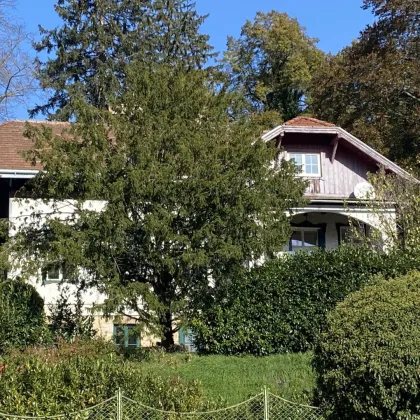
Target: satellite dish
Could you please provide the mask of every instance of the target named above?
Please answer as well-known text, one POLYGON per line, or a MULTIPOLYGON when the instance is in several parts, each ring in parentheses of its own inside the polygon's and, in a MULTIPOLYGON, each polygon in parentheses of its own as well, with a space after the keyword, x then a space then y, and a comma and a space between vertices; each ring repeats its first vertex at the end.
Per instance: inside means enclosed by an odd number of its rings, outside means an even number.
POLYGON ((375 198, 375 194, 373 186, 370 183, 366 182, 361 182, 356 185, 354 189, 354 194, 357 199, 373 199, 375 198))

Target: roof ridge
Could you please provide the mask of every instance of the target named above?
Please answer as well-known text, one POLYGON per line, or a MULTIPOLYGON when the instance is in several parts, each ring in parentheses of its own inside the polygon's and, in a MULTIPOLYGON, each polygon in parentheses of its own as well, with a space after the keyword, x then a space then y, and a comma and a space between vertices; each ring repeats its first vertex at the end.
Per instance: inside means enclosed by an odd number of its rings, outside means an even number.
POLYGON ((303 115, 299 115, 290 120, 286 121, 283 125, 288 126, 314 126, 329 127, 333 127, 336 125, 326 121, 320 120, 316 118, 309 116, 303 115), (306 122, 313 123, 313 125, 303 124, 301 123, 306 122))

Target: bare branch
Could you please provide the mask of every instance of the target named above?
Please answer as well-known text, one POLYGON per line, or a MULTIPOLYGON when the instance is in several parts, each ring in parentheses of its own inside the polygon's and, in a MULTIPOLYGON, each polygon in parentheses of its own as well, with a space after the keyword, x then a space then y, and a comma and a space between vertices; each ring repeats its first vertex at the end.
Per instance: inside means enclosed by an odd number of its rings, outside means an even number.
POLYGON ((33 59, 28 53, 30 46, 30 38, 23 25, 19 23, 11 13, 15 5, 15 0, 0 0, 0 121, 12 117, 14 108, 21 105, 25 105, 29 95, 39 88, 36 81, 34 64, 33 59))

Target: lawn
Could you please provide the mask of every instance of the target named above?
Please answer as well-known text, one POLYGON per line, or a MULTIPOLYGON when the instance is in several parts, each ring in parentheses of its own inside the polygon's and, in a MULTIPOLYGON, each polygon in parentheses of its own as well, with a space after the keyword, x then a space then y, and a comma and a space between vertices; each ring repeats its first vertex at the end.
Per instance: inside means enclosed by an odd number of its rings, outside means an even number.
POLYGON ((199 380, 202 384, 206 396, 213 401, 222 399, 229 405, 236 404, 261 391, 265 385, 272 392, 289 400, 301 403, 310 403, 314 384, 314 375, 311 368, 311 353, 304 354, 294 354, 276 355, 258 358, 250 356, 241 357, 227 356, 201 356, 186 354, 165 355, 142 364, 145 372, 164 377, 177 376, 189 380, 199 380))

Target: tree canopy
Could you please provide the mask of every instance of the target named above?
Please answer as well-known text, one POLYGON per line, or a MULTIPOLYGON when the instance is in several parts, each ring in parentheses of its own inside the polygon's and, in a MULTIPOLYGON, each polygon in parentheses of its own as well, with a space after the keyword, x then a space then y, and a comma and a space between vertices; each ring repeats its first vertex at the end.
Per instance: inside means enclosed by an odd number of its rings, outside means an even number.
POLYGON ((254 114, 269 113, 263 117, 264 124, 274 125, 295 117, 305 110, 307 91, 313 73, 323 60, 323 53, 316 47, 317 39, 308 36, 305 29, 297 21, 286 14, 275 11, 267 13, 258 12, 253 22, 247 21, 242 28, 241 36, 237 39, 230 37, 224 59, 230 78, 231 89, 242 91, 248 102, 248 111, 254 114))
POLYGON ((75 117, 72 100, 76 94, 94 106, 104 109, 109 108, 109 103, 115 96, 122 95, 125 89, 126 67, 129 63, 172 63, 182 61, 186 67, 201 67, 212 54, 207 35, 200 34, 199 29, 205 17, 198 14, 190 0, 149 0, 145 1, 117 0, 58 0, 55 10, 63 22, 60 27, 50 30, 40 27, 42 40, 34 45, 38 52, 47 52, 50 56, 45 62, 38 60, 40 84, 43 88, 51 90, 52 94, 45 103, 36 105, 30 112, 31 117, 41 113, 51 119, 67 121, 75 117))
POLYGON ((12 12, 15 0, 0 0, 0 121, 13 117, 16 107, 21 106, 25 104, 29 96, 36 88, 36 84, 35 71, 32 60, 26 51, 25 44, 30 44, 29 37, 24 25, 16 19, 12 12))
POLYGON ((287 211, 300 203, 305 186, 291 163, 273 164, 277 149, 268 148, 245 120, 232 122, 227 111, 232 107, 232 96, 211 86, 206 70, 186 70, 184 66, 160 64, 152 68, 135 65, 127 70, 127 92, 112 103, 113 113, 100 109, 80 100, 75 104, 77 122, 69 129, 74 140, 54 136, 50 130, 30 126, 27 135, 36 141, 28 158, 42 162, 44 169, 33 181, 32 195, 49 200, 50 205, 58 206, 73 195, 75 212, 63 221, 52 215, 38 215, 12 240, 35 258, 30 261, 58 261, 65 265, 70 279, 83 287, 96 287, 109 297, 102 308, 105 314, 120 313, 132 316, 153 331, 164 335, 164 346, 173 345, 173 335, 188 303, 209 290, 209 282, 214 284, 226 277, 243 273, 246 263, 262 255, 281 251, 290 234, 287 211), (90 210, 86 202, 93 199, 105 200, 106 204, 100 212, 90 210))
POLYGON ((420 137, 420 81, 418 69, 420 64, 419 34, 420 6, 416 0, 399 1, 395 0, 365 0, 364 7, 372 10, 376 18, 375 22, 364 29, 358 40, 335 56, 330 56, 314 78, 310 93, 312 100, 312 109, 316 116, 338 124, 378 150, 414 173, 419 173, 420 137))

